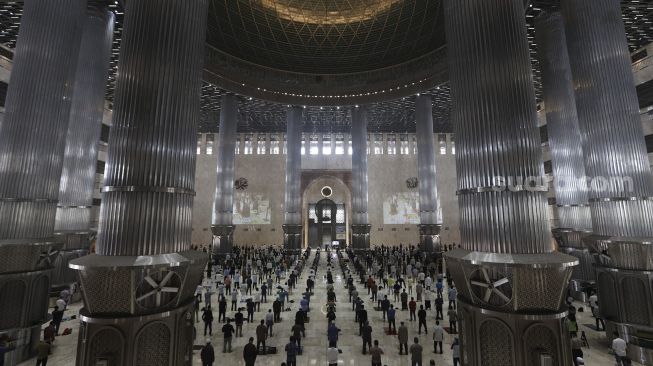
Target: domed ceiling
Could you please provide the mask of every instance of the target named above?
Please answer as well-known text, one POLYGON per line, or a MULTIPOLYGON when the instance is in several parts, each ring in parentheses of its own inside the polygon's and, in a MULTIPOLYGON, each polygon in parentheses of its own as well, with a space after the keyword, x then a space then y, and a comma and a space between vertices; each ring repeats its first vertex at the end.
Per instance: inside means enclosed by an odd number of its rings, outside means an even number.
MULTIPOLYGON (((439 0, 209 0, 210 8, 202 97, 201 132, 216 132, 218 128, 221 96, 232 91, 240 95, 239 130, 243 132, 270 131, 285 131, 285 104, 274 100, 275 95, 265 94, 265 86, 296 83, 296 88, 302 90, 305 82, 314 85, 323 83, 328 91, 334 81, 366 86, 368 75, 359 78, 350 74, 313 75, 299 74, 293 80, 293 72, 302 71, 310 74, 368 71, 405 62, 397 67, 364 74, 373 74, 369 79, 385 77, 391 79, 400 74, 414 76, 414 87, 402 85, 401 89, 394 87, 395 97, 388 96, 392 89, 379 101, 339 100, 329 105, 330 99, 308 98, 297 105, 305 105, 305 131, 348 131, 351 121, 344 106, 355 104, 368 104, 370 111, 370 131, 410 132, 415 130, 414 101, 408 94, 420 92, 432 95, 435 132, 452 132, 448 83, 430 83, 433 79, 420 84, 420 70, 431 71, 439 67, 437 55, 446 55, 444 48, 444 29, 439 0), (246 67, 230 68, 234 57, 259 65, 250 79, 262 84, 266 75, 273 74, 278 76, 262 87, 239 90, 230 87, 245 86, 245 80, 233 81, 226 86, 219 83, 227 81, 224 76, 235 76, 246 67), (228 57, 213 57, 212 50, 228 57), (222 79, 216 77, 216 72, 223 68, 222 79), (264 66, 282 70, 278 73, 264 66)), ((653 8, 650 1, 636 0, 621 0, 622 12, 630 50, 634 51, 653 41, 653 8)), ((0 1, 0 58, 11 60, 16 42, 22 14, 23 1, 0 1)), ((540 11, 556 10, 560 0, 526 0, 526 14, 536 90, 540 91, 539 76, 533 21, 540 11)), ((107 83, 107 100, 112 102, 115 88, 125 0, 109 0, 109 9, 116 14, 116 21, 110 73, 107 83)), ((89 4, 103 4, 108 0, 89 0, 89 4)), ((345 92, 350 94, 367 90, 345 92)))
POLYGON ((316 74, 337 74, 367 71, 395 65, 420 57, 444 45, 445 37, 440 0, 212 0, 210 4, 210 13, 208 23, 207 44, 232 56, 259 65, 285 71, 316 74))

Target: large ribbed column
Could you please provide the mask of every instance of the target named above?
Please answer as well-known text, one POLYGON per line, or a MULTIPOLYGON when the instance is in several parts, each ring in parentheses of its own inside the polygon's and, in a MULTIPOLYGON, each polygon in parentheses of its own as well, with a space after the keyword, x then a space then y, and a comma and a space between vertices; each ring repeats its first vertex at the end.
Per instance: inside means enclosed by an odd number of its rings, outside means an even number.
POLYGON ((586 300, 584 291, 594 282, 595 276, 592 255, 580 239, 591 232, 592 226, 585 177, 586 177, 583 156, 582 138, 579 129, 572 75, 567 48, 565 31, 562 16, 557 13, 541 13, 536 20, 536 37, 540 67, 551 157, 553 168, 554 185, 559 224, 552 232, 559 245, 559 250, 578 258, 580 265, 575 267, 570 285, 571 294, 581 301, 586 300))
POLYGON ((585 169, 592 182, 589 197, 594 235, 585 242, 597 252, 607 254, 599 257, 599 265, 596 269, 600 309, 608 324, 608 335, 616 328, 629 343, 629 355, 636 361, 653 363, 653 350, 644 348, 636 333, 644 334, 653 331, 653 300, 650 275, 653 265, 653 181, 640 119, 638 102, 619 0, 564 0, 561 9, 565 22, 571 68, 573 73, 577 108, 585 158, 585 169))
POLYGON ((302 246, 301 201, 301 144, 303 124, 302 118, 303 108, 294 106, 287 109, 287 147, 286 164, 285 187, 284 222, 283 228, 284 234, 284 249, 292 251, 297 251, 301 250, 302 246))
POLYGON ((420 214, 420 247, 423 251, 428 252, 441 251, 439 247, 439 237, 442 221, 440 209, 438 206, 438 196, 436 178, 435 144, 434 139, 432 105, 432 99, 430 95, 421 94, 416 97, 416 134, 418 149, 418 163, 417 161, 420 214))
POLYGON ((55 236, 62 245, 61 250, 54 264, 55 269, 52 278, 52 287, 58 289, 76 281, 76 273, 67 267, 69 260, 88 254, 91 232, 91 213, 96 175, 98 148, 103 115, 106 85, 112 46, 114 22, 114 15, 105 9, 92 8, 87 16, 83 31, 71 105, 59 194, 59 198, 55 220, 55 236))
POLYGON ((354 250, 365 250, 370 248, 370 232, 371 228, 368 217, 368 175, 367 152, 367 130, 368 122, 367 111, 365 107, 352 108, 352 125, 351 129, 352 147, 352 223, 351 227, 352 235, 352 246, 354 250))
POLYGON ((193 336, 193 295, 208 259, 205 253, 190 250, 191 238, 191 216, 193 203, 197 129, 200 110, 200 92, 207 10, 207 0, 139 0, 126 3, 112 127, 110 135, 96 254, 71 261, 71 268, 79 270, 85 306, 80 312, 82 324, 78 342, 77 365, 94 365, 102 358, 119 365, 187 365, 191 363, 193 336))
POLYGON ((10 365, 29 357, 39 339, 41 323, 47 321, 52 262, 56 256, 53 234, 63 156, 74 74, 86 4, 85 0, 42 1, 26 0, 24 6, 6 101, 4 119, 0 126, 0 313, 0 335, 7 335, 15 348, 4 357, 10 365))
POLYGON ((212 226, 211 226, 214 238, 213 243, 213 254, 223 254, 230 253, 233 248, 233 234, 234 230, 233 219, 233 208, 235 149, 237 126, 238 101, 235 95, 226 95, 222 97, 220 116, 220 122, 217 146, 216 188, 213 201, 212 226))
POLYGON ((562 319, 566 313, 564 300, 573 265, 578 262, 575 258, 555 251, 549 228, 546 195, 547 188, 543 180, 542 154, 538 132, 535 99, 524 12, 524 2, 520 0, 445 0, 445 13, 451 92, 453 105, 452 116, 457 145, 456 154, 462 248, 447 253, 447 264, 458 288, 463 365, 569 365, 571 360, 568 333, 562 319))

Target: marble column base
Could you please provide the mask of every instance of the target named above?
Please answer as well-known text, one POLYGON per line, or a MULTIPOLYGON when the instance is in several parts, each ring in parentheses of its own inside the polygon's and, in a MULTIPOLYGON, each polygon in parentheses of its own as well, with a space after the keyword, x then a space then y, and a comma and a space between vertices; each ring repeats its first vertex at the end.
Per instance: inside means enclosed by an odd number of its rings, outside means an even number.
POLYGON ((627 341, 627 354, 630 359, 643 365, 649 366, 653 366, 653 340, 638 337, 636 333, 641 332, 651 334, 653 329, 649 327, 645 327, 624 323, 617 323, 609 320, 605 320, 605 330, 607 339, 611 342, 614 338, 614 332, 617 332, 621 338, 627 341))
POLYGON ((511 254, 480 252, 472 252, 462 249, 455 249, 444 254, 447 260, 447 265, 458 291, 459 306, 458 311, 461 322, 461 349, 466 360, 462 365, 469 366, 494 365, 538 365, 571 366, 571 356, 569 336, 562 319, 566 316, 564 301, 573 267, 578 263, 576 258, 557 252, 541 254, 511 254))
POLYGON ((596 266, 597 279, 596 283, 600 312, 606 322, 606 334, 609 339, 614 339, 613 332, 617 332, 621 338, 628 342, 628 354, 631 359, 645 365, 653 365, 653 287, 653 273, 649 271, 641 271, 620 269, 612 267, 596 266))
POLYGON ((77 365, 170 365, 191 365, 194 293, 201 280, 209 256, 197 250, 151 256, 111 256, 91 255, 71 261, 69 266, 78 271, 83 293, 85 306, 81 312, 81 324, 78 344, 77 365))
POLYGON ((68 231, 55 232, 54 236, 57 243, 56 249, 57 251, 56 256, 53 262, 53 267, 51 291, 56 294, 63 289, 70 286, 73 283, 77 281, 77 276, 75 271, 70 269, 68 265, 70 261, 84 256, 89 254, 91 238, 95 236, 95 232, 85 231, 70 232, 68 231))
POLYGON ((30 327, 0 331, 0 336, 7 336, 9 340, 9 347, 12 349, 4 355, 5 366, 11 366, 16 365, 23 361, 35 356, 35 352, 34 348, 39 342, 41 338, 41 323, 30 327))
POLYGON ((33 355, 33 350, 39 340, 41 326, 48 318, 49 296, 52 272, 52 265, 56 256, 56 242, 51 239, 38 240, 18 239, 0 241, 0 335, 6 334, 10 340, 10 347, 16 348, 7 355, 8 365, 13 365, 33 355))
POLYGON ((463 365, 468 366, 495 365, 510 365, 517 366, 532 365, 573 366, 571 352, 570 337, 564 322, 566 311, 544 315, 505 313, 481 308, 459 300, 458 311, 459 318, 458 327, 460 333, 458 337, 461 343, 461 360, 463 365))
POLYGON ((34 355, 34 349, 40 339, 41 327, 48 319, 48 312, 51 269, 43 269, 34 271, 4 274, 0 274, 0 336, 7 335, 9 339, 9 346, 13 350, 6 355, 6 365, 14 365, 34 355))
POLYGON ((647 365, 653 365, 653 245, 650 238, 616 237, 594 235, 583 238, 583 242, 591 249, 595 257, 596 284, 600 310, 606 324, 608 338, 613 338, 612 332, 617 331, 622 338, 628 342, 628 355, 634 360, 647 365))
POLYGON ((86 309, 82 309, 80 316, 81 323, 78 341, 76 366, 104 365, 108 366, 151 365, 174 366, 180 365, 190 366, 192 362, 193 332, 194 321, 193 300, 177 308, 158 313, 135 317, 95 317, 90 315, 86 309))
POLYGON ((212 253, 220 256, 233 252, 233 234, 235 230, 235 225, 212 225, 211 228, 213 234, 212 253))
POLYGON ((565 253, 578 259, 580 264, 574 268, 569 285, 569 295, 573 297, 576 301, 586 302, 588 297, 587 294, 588 290, 594 289, 595 285, 594 257, 584 242, 585 238, 590 236, 592 232, 575 230, 570 228, 556 228, 551 230, 552 234, 558 245, 558 251, 565 253))
POLYGON ((352 249, 355 251, 362 251, 370 249, 370 239, 371 225, 367 224, 351 224, 352 238, 352 249))
POLYGON ((303 225, 294 224, 284 224, 282 226, 284 233, 284 249, 287 251, 296 252, 300 252, 302 248, 303 225))
POLYGON ((443 252, 440 243, 440 237, 441 225, 435 224, 419 224, 420 240, 420 249, 424 252, 428 253, 439 252, 443 252))

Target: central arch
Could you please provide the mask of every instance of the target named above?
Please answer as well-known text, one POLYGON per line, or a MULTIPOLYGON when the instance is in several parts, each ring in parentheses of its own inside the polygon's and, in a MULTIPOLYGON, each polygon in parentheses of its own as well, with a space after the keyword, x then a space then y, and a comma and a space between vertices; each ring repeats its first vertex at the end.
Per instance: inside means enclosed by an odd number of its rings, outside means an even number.
MULTIPOLYGON (((316 203, 314 206, 309 203, 309 209, 315 212, 309 212, 309 245, 313 247, 316 240, 319 246, 329 243, 337 240, 338 236, 338 211, 344 209, 343 205, 339 205, 329 198, 324 198, 316 203), (317 232, 315 238, 311 238, 311 226, 315 226, 317 232), (311 222, 311 217, 317 218, 315 222, 311 222)), ((322 188, 323 194, 326 188, 322 188)))
MULTIPOLYGON (((322 244, 321 239, 325 237, 320 234, 319 228, 322 227, 322 233, 332 235, 341 243, 341 246, 349 245, 349 229, 351 213, 351 190, 348 184, 341 178, 331 174, 312 174, 302 193, 302 216, 305 246, 315 247, 322 244), (344 223, 331 226, 334 220, 327 225, 322 226, 318 220, 318 216, 315 210, 320 202, 322 207, 333 207, 327 202, 333 202, 336 208, 336 213, 342 214, 344 209, 344 223), (328 228, 335 230, 335 233, 323 232, 328 228), (326 195, 324 190, 325 186, 329 188, 326 195)), ((331 218, 332 213, 329 211, 328 215, 331 218)))

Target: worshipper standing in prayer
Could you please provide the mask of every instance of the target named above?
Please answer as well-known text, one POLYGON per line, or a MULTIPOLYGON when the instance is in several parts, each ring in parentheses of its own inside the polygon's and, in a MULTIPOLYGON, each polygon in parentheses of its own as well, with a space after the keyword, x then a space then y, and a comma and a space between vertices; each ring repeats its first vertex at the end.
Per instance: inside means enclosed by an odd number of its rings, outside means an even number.
POLYGON ((48 326, 43 330, 43 336, 44 340, 50 344, 54 344, 53 343, 55 339, 56 332, 55 331, 55 327, 53 322, 50 322, 48 326))
POLYGON ((42 340, 37 344, 36 349, 36 357, 37 359, 36 366, 46 366, 51 350, 51 344, 45 341, 46 340, 42 340))
POLYGON ((296 359, 296 357, 299 351, 293 337, 290 337, 290 341, 286 344, 285 348, 286 354, 286 362, 287 366, 297 366, 296 359))
POLYGON ((631 363, 630 359, 627 356, 627 344, 624 339, 620 338, 618 332, 613 332, 613 336, 615 337, 612 342, 611 349, 613 350, 617 364, 619 366, 629 366, 631 363))
POLYGON ((212 329, 213 315, 210 306, 203 308, 202 320, 203 320, 205 324, 204 331, 204 336, 206 336, 208 329, 209 335, 212 335, 212 329))
POLYGON ((218 321, 223 323, 226 322, 227 301, 225 297, 223 295, 219 300, 219 314, 218 321))
POLYGON ((450 308, 448 311, 449 322, 451 331, 453 333, 457 333, 457 314, 456 310, 450 308))
POLYGON ((366 321, 361 331, 362 335, 363 345, 363 354, 367 354, 367 347, 371 348, 372 344, 371 342, 372 338, 372 328, 369 323, 369 322, 366 321))
POLYGON ((61 309, 59 306, 55 307, 52 313, 52 321, 54 325, 55 329, 55 334, 59 336, 59 331, 60 325, 63 319, 64 311, 63 307, 61 307, 61 309))
POLYGON ((390 333, 396 332, 396 325, 395 321, 396 317, 396 310, 395 310, 393 305, 390 305, 390 307, 387 311, 388 323, 388 328, 390 333))
POLYGON ((233 326, 230 323, 230 319, 227 319, 227 323, 222 327, 223 338, 223 353, 232 352, 232 337, 235 330, 233 326))
POLYGON ((297 312, 295 318, 295 325, 299 326, 299 328, 304 337, 305 337, 305 330, 304 325, 306 322, 307 316, 306 312, 305 312, 300 308, 297 312))
POLYGON ((416 318, 415 313, 417 304, 413 297, 411 297, 411 300, 408 305, 409 307, 410 317, 410 321, 414 321, 416 318))
POLYGON ((257 347, 258 349, 258 347, 253 345, 254 338, 250 337, 248 343, 244 346, 243 353, 243 358, 245 362, 245 366, 255 366, 256 359, 258 355, 257 347))
POLYGON ((235 311, 237 310, 238 300, 238 287, 234 287, 233 291, 231 293, 231 311, 235 311))
POLYGON ((424 328, 425 334, 428 334, 426 320, 427 313, 426 312, 423 305, 420 305, 420 309, 418 312, 418 324, 419 322, 418 329, 418 334, 421 334, 422 325, 424 328))
POLYGON ((281 321, 280 314, 282 310, 282 303, 278 300, 280 299, 275 299, 273 303, 274 321, 276 322, 281 321))
POLYGON ((387 297, 388 296, 384 296, 382 301, 380 305, 384 321, 386 320, 386 316, 387 312, 388 311, 390 306, 390 302, 387 297))
POLYGON ((244 321, 244 316, 241 310, 241 308, 239 308, 237 313, 234 316, 234 322, 236 326, 235 336, 238 337, 242 337, 242 329, 244 321))
POLYGON ((298 348, 299 349, 301 350, 301 343, 302 333, 304 330, 302 325, 296 323, 292 326, 291 330, 293 337, 294 338, 298 348))
POLYGON ((214 348, 211 344, 211 340, 207 338, 205 346, 203 346, 200 355, 201 361, 203 366, 212 366, 215 360, 214 348))
POLYGON ((451 347, 452 350, 453 366, 458 366, 460 361, 460 348, 459 339, 455 338, 451 347))
POLYGON ((422 366, 422 354, 423 350, 421 345, 419 343, 419 338, 415 337, 414 340, 414 344, 412 345, 411 346, 409 351, 411 355, 411 366, 422 366))
POLYGON ((274 314, 273 315, 272 310, 268 310, 268 313, 267 313, 265 318, 266 326, 268 330, 270 338, 273 334, 273 327, 275 320, 277 317, 276 309, 274 314))
POLYGON ((338 366, 339 355, 339 351, 335 343, 330 343, 328 348, 327 351, 327 360, 328 366, 338 366))
POLYGON ((336 326, 334 322, 330 321, 328 326, 327 333, 328 342, 336 347, 339 336, 340 329, 336 326))
POLYGON ((405 351, 406 356, 408 353, 408 329, 405 325, 404 322, 401 322, 397 334, 398 332, 398 337, 400 348, 400 353, 398 354, 402 355, 405 351))
POLYGON ((249 323, 253 323, 254 319, 255 303, 252 299, 248 299, 246 303, 247 313, 247 320, 249 323))
POLYGON ((435 301, 436 313, 436 319, 439 320, 444 320, 443 313, 443 300, 441 297, 437 297, 435 301))
POLYGON ((381 356, 384 354, 383 350, 379 347, 379 343, 378 340, 374 340, 374 346, 370 348, 371 360, 371 365, 374 366, 382 366, 382 360, 381 356))
POLYGON ((449 308, 451 308, 456 309, 456 305, 457 291, 455 287, 450 287, 448 291, 449 308))
POLYGON ((256 331, 256 335, 257 341, 256 348, 261 354, 265 354, 267 353, 266 342, 268 330, 264 320, 261 320, 260 324, 257 326, 256 331), (262 344, 262 349, 261 347, 262 344))
POLYGON ((436 324, 433 330, 434 352, 435 353, 437 353, 437 348, 439 344, 440 351, 439 354, 443 354, 442 346, 444 338, 444 328, 440 325, 439 321, 436 321, 436 324))
POLYGON ((424 292, 424 305, 426 310, 430 310, 431 308, 431 302, 433 297, 433 293, 431 290, 427 289, 425 289, 424 292))

